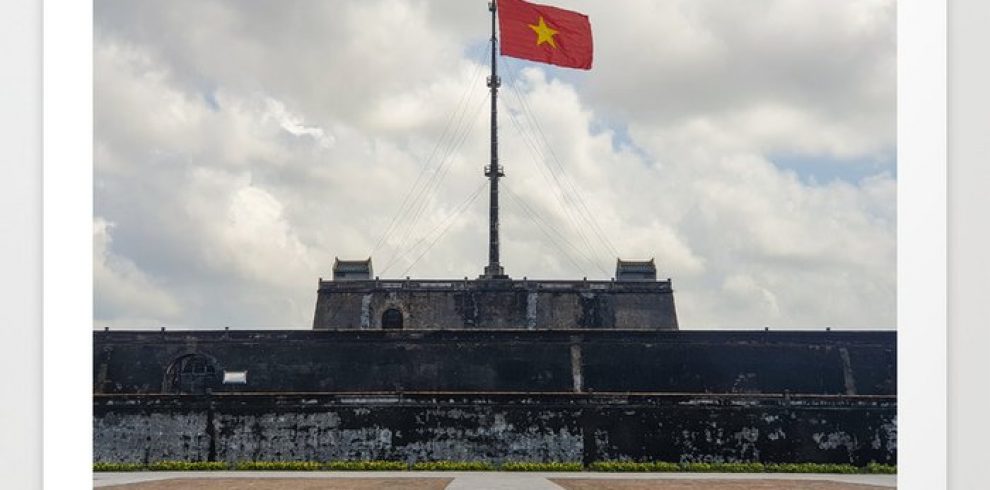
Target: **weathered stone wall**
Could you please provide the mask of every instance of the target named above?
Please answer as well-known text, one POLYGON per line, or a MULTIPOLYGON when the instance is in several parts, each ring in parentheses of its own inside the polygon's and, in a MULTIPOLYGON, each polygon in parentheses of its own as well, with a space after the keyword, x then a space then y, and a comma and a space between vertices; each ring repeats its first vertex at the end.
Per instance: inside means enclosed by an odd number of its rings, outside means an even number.
POLYGON ((284 461, 383 460, 583 461, 611 460, 811 462, 865 464, 869 462, 896 463, 896 402, 894 397, 717 395, 451 394, 331 395, 98 395, 94 397, 94 461, 112 462, 280 460, 284 461))
POLYGON ((766 393, 857 395, 896 395, 896 332, 630 331, 340 331, 284 330, 280 331, 242 331, 94 332, 94 393, 170 393, 166 372, 181 355, 198 354, 214 360, 219 371, 247 371, 247 385, 213 385, 213 391, 260 392, 331 392, 416 391, 535 392, 766 393))
POLYGON ((403 329, 415 330, 438 329, 617 329, 676 330, 678 326, 670 281, 613 282, 609 281, 539 281, 517 280, 493 281, 320 281, 313 329, 377 330, 382 328, 382 314, 393 307, 403 313, 403 329))

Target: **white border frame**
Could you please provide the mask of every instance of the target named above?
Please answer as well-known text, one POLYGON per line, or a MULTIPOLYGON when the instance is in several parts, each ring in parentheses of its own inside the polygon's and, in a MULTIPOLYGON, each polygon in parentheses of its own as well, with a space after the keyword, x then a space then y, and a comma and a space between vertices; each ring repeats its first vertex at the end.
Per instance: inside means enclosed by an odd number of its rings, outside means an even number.
POLYGON ((3 463, 3 484, 5 488, 39 488, 41 484, 42 446, 40 437, 42 429, 42 334, 41 325, 42 301, 41 261, 42 257, 41 224, 41 49, 41 4, 32 0, 5 0, 0 6, 0 57, 3 61, 4 76, 0 78, 0 163, 4 177, 0 182, 0 228, 4 238, 0 243, 0 295, 3 299, 0 318, 0 372, 17 374, 2 381, 5 393, 13 393, 0 408, 0 424, 3 428, 3 439, 0 443, 0 459, 3 463))
POLYGON ((46 0, 43 6, 43 92, 42 96, 43 140, 43 343, 43 481, 46 489, 79 488, 80 482, 92 486, 92 408, 91 397, 93 301, 92 287, 93 209, 93 82, 92 1, 46 0))
POLYGON ((937 489, 946 487, 946 359, 947 298, 946 293, 946 184, 947 180, 946 67, 947 6, 945 2, 925 0, 900 0, 898 4, 898 246, 898 471, 899 488, 937 489))
POLYGON ((990 476, 984 468, 989 452, 985 443, 990 437, 990 424, 986 424, 986 408, 990 403, 990 386, 986 380, 988 347, 990 343, 990 331, 986 327, 986 320, 990 315, 990 306, 986 292, 990 283, 990 263, 986 259, 990 244, 990 228, 983 213, 973 211, 990 209, 986 184, 990 179, 990 167, 987 162, 990 151, 987 129, 990 125, 990 94, 985 90, 990 84, 990 66, 986 62, 985 48, 990 42, 986 25, 990 15, 990 4, 979 0, 956 0, 949 11, 948 105, 949 151, 948 198, 949 219, 948 256, 949 293, 948 326, 948 393, 949 397, 948 428, 948 481, 950 488, 990 488, 990 476))
MULTIPOLYGON (((51 488, 75 488, 82 481, 91 483, 92 427, 91 393, 92 337, 92 222, 93 210, 92 165, 92 25, 93 3, 64 0, 47 0, 44 4, 43 50, 44 208, 43 223, 44 279, 44 483, 51 488)), ((946 100, 946 6, 944 2, 901 0, 898 5, 898 206, 899 478, 901 488, 944 488, 946 480, 946 100)))

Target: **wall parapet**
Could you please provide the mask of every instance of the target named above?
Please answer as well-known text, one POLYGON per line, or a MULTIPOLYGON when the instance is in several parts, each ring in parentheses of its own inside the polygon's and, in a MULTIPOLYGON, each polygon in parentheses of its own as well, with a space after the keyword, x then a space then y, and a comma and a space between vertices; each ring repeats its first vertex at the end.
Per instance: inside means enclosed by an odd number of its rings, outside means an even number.
POLYGON ((630 292, 650 291, 655 292, 672 292, 672 284, 670 279, 659 281, 547 280, 514 279, 497 281, 470 279, 436 279, 432 280, 412 279, 383 279, 338 281, 319 279, 318 284, 318 291, 373 291, 382 290, 386 291, 403 290, 434 291, 466 291, 470 290, 493 291, 519 290, 532 291, 557 291, 576 290, 630 292))
POLYGON ((94 393, 165 393, 209 388, 217 392, 421 392, 432 391, 481 392, 578 392, 713 393, 778 393, 840 395, 896 395, 896 332, 765 332, 567 330, 563 331, 489 330, 404 331, 296 330, 292 331, 238 331, 94 332, 94 393), (211 374, 206 377, 191 372, 186 380, 180 372, 185 365, 205 366, 211 374), (222 384, 223 372, 242 373, 247 384, 222 384))

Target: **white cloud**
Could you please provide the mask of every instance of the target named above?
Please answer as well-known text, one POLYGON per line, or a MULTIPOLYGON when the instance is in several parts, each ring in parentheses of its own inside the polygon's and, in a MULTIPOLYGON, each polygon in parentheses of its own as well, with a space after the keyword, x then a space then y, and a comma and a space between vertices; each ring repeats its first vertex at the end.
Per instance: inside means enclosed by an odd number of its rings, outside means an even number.
MULTIPOLYGON (((96 5, 95 68, 96 239, 114 246, 100 248, 96 284, 98 324, 149 326, 164 321, 195 327, 307 327, 311 321, 317 276, 328 276, 332 257, 374 257, 378 273, 401 251, 420 240, 421 247, 391 265, 386 275, 400 276, 434 239, 461 202, 485 180, 480 173, 488 158, 486 68, 478 63, 487 27, 485 5, 407 0, 344 2, 145 2, 100 0, 96 5), (426 178, 436 175, 437 189, 425 196, 420 220, 405 219, 377 251, 374 247, 424 166, 426 178)), ((516 72, 504 70, 500 118, 501 157, 508 173, 502 209, 503 264, 514 277, 609 277, 617 253, 627 258, 657 257, 661 276, 673 278, 683 327, 886 328, 895 326, 896 182, 891 173, 817 183, 773 164, 777 153, 813 157, 828 164, 850 166, 892 151, 895 136, 893 2, 640 2, 606 3, 574 0, 560 6, 588 12, 595 30, 596 66, 590 73, 564 72, 513 61, 516 72), (508 192, 520 196, 554 231, 542 231, 508 192), (580 217, 594 214, 599 231, 580 217), (526 113, 534 114, 540 129, 530 126, 526 113)), ((487 197, 484 192, 407 273, 417 277, 477 276, 487 259, 487 197)))
POLYGON ((178 317, 181 312, 180 306, 162 285, 156 283, 127 258, 116 255, 111 249, 113 224, 97 217, 94 223, 94 288, 96 292, 94 309, 98 320, 96 327, 109 326, 126 328, 155 327, 165 325, 168 321, 178 317))

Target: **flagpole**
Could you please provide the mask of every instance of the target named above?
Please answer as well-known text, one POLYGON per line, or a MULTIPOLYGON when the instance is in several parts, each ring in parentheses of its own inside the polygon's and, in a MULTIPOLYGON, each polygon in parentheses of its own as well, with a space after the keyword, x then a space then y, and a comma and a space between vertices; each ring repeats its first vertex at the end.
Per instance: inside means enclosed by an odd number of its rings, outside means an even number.
POLYGON ((491 74, 487 80, 487 85, 490 89, 491 99, 491 132, 490 165, 485 167, 485 175, 490 179, 490 216, 489 239, 489 262, 484 271, 483 277, 489 279, 507 278, 499 259, 499 224, 498 179, 504 175, 503 170, 498 163, 497 118, 497 94, 500 82, 497 72, 496 60, 498 47, 496 33, 496 16, 497 2, 494 0, 488 3, 491 14, 491 74))

